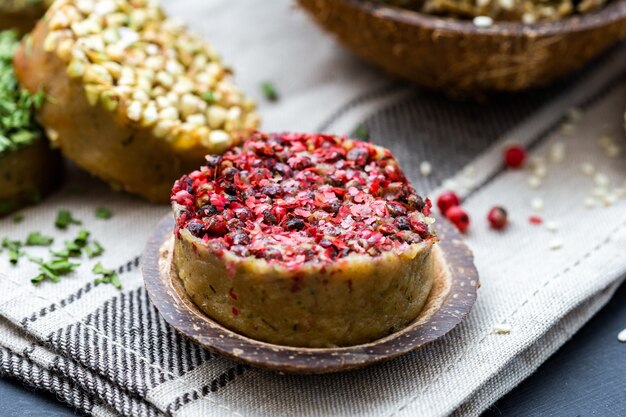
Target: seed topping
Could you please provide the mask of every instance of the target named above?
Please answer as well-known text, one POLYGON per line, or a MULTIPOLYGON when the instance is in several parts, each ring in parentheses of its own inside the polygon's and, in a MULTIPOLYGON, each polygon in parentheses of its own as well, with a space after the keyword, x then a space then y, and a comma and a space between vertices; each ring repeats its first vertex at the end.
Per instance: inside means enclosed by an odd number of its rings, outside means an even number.
POLYGON ((99 105, 107 111, 117 112, 134 126, 152 129, 155 136, 163 138, 180 150, 201 146, 212 152, 221 152, 241 140, 241 136, 256 128, 259 122, 258 115, 254 112, 255 104, 242 93, 233 83, 230 69, 223 64, 220 57, 211 45, 191 33, 179 21, 167 17, 154 0, 60 0, 54 3, 45 16, 49 31, 44 43, 46 51, 53 52, 67 64, 67 73, 70 78, 82 80, 86 96, 91 105, 99 105))
POLYGON ((207 165, 176 181, 171 198, 177 213, 176 235, 183 229, 203 240, 218 257, 228 251, 242 257, 252 256, 293 268, 306 263, 324 263, 353 254, 377 256, 386 251, 408 249, 409 245, 435 238, 429 226, 434 220, 429 217, 431 204, 428 199, 422 199, 409 184, 389 150, 368 143, 320 134, 267 134, 256 133, 241 146, 232 148, 222 156, 207 156, 207 165))

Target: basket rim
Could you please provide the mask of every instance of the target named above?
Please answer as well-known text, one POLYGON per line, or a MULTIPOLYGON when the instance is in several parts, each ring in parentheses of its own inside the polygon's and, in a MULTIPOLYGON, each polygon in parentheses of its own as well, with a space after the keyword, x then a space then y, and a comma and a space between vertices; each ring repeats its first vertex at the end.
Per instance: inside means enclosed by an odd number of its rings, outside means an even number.
POLYGON ((560 20, 538 22, 533 24, 526 24, 519 22, 501 22, 495 21, 492 26, 484 28, 477 27, 469 20, 425 14, 417 11, 373 2, 369 0, 341 0, 346 4, 378 18, 389 19, 399 23, 422 27, 443 32, 453 32, 477 34, 484 36, 500 36, 504 35, 530 37, 562 35, 568 33, 580 32, 593 29, 626 19, 626 0, 613 0, 598 10, 593 12, 569 16, 560 20))

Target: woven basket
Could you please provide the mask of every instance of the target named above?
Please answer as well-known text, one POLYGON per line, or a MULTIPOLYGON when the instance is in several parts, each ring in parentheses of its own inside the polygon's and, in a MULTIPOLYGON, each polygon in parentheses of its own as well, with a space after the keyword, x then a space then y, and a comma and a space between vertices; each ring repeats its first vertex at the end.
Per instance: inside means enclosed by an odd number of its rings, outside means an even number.
POLYGON ((375 4, 362 0, 297 0, 323 27, 333 33, 347 46, 359 56, 393 74, 430 88, 444 90, 453 94, 473 94, 494 91, 516 91, 548 84, 582 67, 586 62, 626 36, 626 0, 616 0, 597 12, 565 18, 561 20, 530 25, 508 22, 499 22, 488 28, 477 28, 469 21, 431 16, 408 10, 375 4))

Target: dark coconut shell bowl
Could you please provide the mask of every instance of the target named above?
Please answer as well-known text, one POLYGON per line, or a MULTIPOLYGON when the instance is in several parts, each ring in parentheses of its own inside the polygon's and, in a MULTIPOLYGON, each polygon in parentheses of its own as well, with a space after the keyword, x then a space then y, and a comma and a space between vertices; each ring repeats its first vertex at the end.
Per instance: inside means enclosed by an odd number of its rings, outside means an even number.
POLYGON ((298 0, 301 6, 307 10, 323 28, 335 34, 341 42, 359 56, 391 73, 426 87, 445 91, 452 94, 471 94, 502 91, 517 91, 549 84, 579 69, 597 55, 616 43, 626 35, 626 0, 612 1, 601 9, 590 13, 572 16, 559 20, 526 24, 511 22, 496 22, 488 28, 478 28, 469 20, 444 18, 362 0, 298 0))

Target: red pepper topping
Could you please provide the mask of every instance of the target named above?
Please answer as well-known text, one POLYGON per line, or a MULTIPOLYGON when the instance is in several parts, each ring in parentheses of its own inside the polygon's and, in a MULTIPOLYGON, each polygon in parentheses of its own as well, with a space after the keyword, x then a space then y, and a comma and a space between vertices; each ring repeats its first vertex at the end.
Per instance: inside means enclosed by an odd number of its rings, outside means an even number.
POLYGON ((468 228, 470 224, 470 220, 468 214, 459 206, 453 206, 448 209, 445 214, 446 218, 448 218, 457 228, 460 232, 464 233, 468 228))
POLYGON ((437 205, 441 213, 445 215, 448 209, 454 206, 459 206, 461 202, 457 194, 451 191, 446 191, 439 196, 437 200, 437 205))
POLYGON ((508 219, 507 212, 504 208, 496 206, 491 209, 488 213, 487 218, 492 228, 498 230, 504 229, 508 223, 508 219))
POLYGON ((328 135, 312 134, 268 134, 256 133, 241 146, 232 148, 222 156, 207 155, 207 165, 176 181, 172 191, 172 199, 177 215, 177 230, 186 229, 202 240, 220 257, 227 251, 241 257, 252 256, 293 268, 308 262, 324 263, 355 253, 376 256, 385 251, 400 249, 433 237, 426 222, 431 206, 430 199, 423 200, 410 185, 390 151, 371 144, 328 135))
POLYGON ((526 152, 525 148, 519 145, 511 145, 505 149, 504 154, 504 161, 506 166, 512 168, 518 168, 522 166, 526 158, 526 152))

